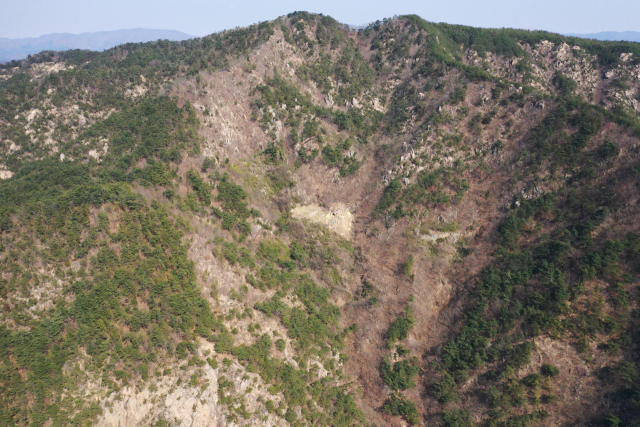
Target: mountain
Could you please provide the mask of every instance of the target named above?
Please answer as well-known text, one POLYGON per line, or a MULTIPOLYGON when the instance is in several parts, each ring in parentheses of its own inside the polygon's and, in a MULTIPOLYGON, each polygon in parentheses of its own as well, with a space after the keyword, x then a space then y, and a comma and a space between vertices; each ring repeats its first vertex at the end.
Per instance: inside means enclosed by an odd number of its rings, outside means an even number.
POLYGON ((565 37, 545 32, 479 28, 428 22, 413 14, 384 20, 357 31, 326 16, 298 11, 275 20, 189 40, 120 45, 102 52, 84 50, 46 51, 0 68, 0 425, 224 426, 632 426, 640 424, 640 115, 640 44, 565 37))
POLYGON ((619 32, 611 31, 606 32, 590 33, 583 34, 575 33, 566 34, 567 36, 576 37, 599 40, 606 41, 625 41, 640 42, 640 32, 631 31, 619 32))
POLYGON ((157 40, 183 41, 194 37, 178 31, 167 30, 145 29, 139 28, 137 29, 93 32, 88 32, 80 34, 58 33, 45 35, 35 38, 28 38, 14 39, 0 38, 0 62, 5 62, 24 59, 29 55, 38 53, 47 50, 58 51, 74 49, 81 49, 102 51, 124 43, 142 43, 157 40))

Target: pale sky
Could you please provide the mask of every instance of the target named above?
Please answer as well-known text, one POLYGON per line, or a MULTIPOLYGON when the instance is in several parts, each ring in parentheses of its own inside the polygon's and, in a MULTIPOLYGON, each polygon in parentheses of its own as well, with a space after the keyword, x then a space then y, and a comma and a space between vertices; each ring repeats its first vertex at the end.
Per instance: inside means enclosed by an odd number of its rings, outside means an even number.
POLYGON ((292 0, 99 0, 0 0, 0 37, 11 38, 33 37, 56 32, 74 33, 137 28, 147 28, 177 30, 197 36, 268 20, 298 10, 328 14, 344 24, 361 25, 395 15, 414 13, 429 21, 488 27, 507 27, 545 30, 562 33, 584 33, 606 31, 640 31, 640 0, 420 0, 330 0, 316 1, 292 0))

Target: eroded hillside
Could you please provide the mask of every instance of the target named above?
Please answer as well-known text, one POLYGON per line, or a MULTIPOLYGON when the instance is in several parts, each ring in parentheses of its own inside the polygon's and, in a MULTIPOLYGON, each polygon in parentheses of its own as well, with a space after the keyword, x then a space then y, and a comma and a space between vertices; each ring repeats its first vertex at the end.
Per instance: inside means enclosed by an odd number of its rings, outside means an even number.
POLYGON ((0 425, 204 426, 213 425, 323 426, 382 425, 502 426, 633 425, 639 421, 638 323, 640 124, 640 44, 597 42, 538 32, 482 29, 429 23, 413 15, 376 23, 356 32, 326 16, 296 12, 275 21, 178 43, 127 44, 104 52, 46 52, 0 68, 0 425))

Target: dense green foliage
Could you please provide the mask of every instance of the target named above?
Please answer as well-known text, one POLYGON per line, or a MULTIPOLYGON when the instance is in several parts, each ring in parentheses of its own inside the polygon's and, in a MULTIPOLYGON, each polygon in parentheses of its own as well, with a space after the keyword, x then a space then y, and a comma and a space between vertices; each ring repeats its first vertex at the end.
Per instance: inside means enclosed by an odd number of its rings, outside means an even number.
MULTIPOLYGON (((356 329, 355 325, 342 331, 338 326, 339 309, 329 302, 330 293, 328 289, 319 286, 306 274, 299 273, 298 268, 306 265, 307 255, 303 245, 294 241, 289 247, 279 240, 265 240, 260 242, 255 256, 262 266, 250 266, 258 272, 258 278, 249 273, 246 280, 258 289, 276 289, 276 293, 272 298, 256 304, 255 308, 269 317, 277 317, 287 329, 301 364, 299 368, 272 356, 270 350, 272 343, 268 335, 264 335, 252 346, 234 346, 232 336, 225 331, 210 338, 216 343, 216 351, 231 354, 247 367, 247 371, 259 373, 265 382, 271 384, 270 390, 274 393, 282 392, 290 410, 283 417, 293 419, 293 408, 302 407, 303 416, 310 422, 315 422, 321 425, 353 425, 353 421, 364 422, 364 414, 356 407, 352 396, 346 393, 343 388, 334 386, 329 377, 322 380, 315 380, 315 369, 307 369, 304 360, 316 357, 324 361, 325 370, 334 371, 338 368, 332 356, 344 348, 343 339, 348 332, 356 329), (291 307, 286 301, 289 292, 302 304, 298 307, 291 307), (307 407, 307 401, 310 397, 324 410, 320 412, 312 405, 307 407)), ((277 349, 283 350, 286 344, 280 339, 275 342, 277 349)))
POLYGON ((440 40, 449 40, 457 46, 461 45, 466 49, 472 48, 481 54, 489 52, 510 57, 520 57, 524 55, 524 51, 518 42, 534 46, 545 40, 558 44, 565 42, 571 45, 578 45, 589 53, 597 56, 599 63, 603 65, 616 65, 620 60, 620 54, 624 52, 630 52, 634 54, 636 62, 640 53, 640 47, 637 43, 627 42, 608 42, 564 36, 543 31, 534 31, 511 29, 496 29, 472 27, 442 23, 430 23, 415 15, 408 15, 404 17, 413 25, 439 37, 440 40))
POLYGON ((411 306, 408 306, 406 309, 404 314, 396 319, 390 326, 387 336, 388 336, 388 342, 390 346, 398 341, 402 341, 408 338, 409 333, 411 329, 415 322, 415 319, 413 315, 413 311, 411 306))
POLYGON ((348 139, 339 143, 334 147, 327 144, 322 150, 322 156, 325 162, 329 165, 338 167, 340 170, 340 176, 344 177, 356 173, 363 163, 356 159, 355 155, 343 155, 344 151, 349 150, 353 144, 352 140, 348 139))
MULTIPOLYGON (((168 163, 181 163, 183 150, 197 150, 197 136, 194 129, 198 122, 192 107, 187 104, 183 110, 173 101, 165 97, 145 99, 139 104, 126 108, 122 113, 115 113, 106 120, 98 123, 87 130, 78 140, 93 141, 97 146, 103 138, 113 142, 109 149, 114 153, 105 160, 104 167, 100 168, 100 177, 102 182, 123 182, 139 181, 143 186, 169 185, 174 176, 168 163), (135 165, 142 159, 146 160, 146 167, 142 168, 135 165)), ((79 141, 76 141, 70 152, 79 156, 79 141)))
POLYGON ((406 390, 416 386, 414 379, 419 374, 419 368, 417 358, 409 360, 404 360, 396 362, 392 365, 388 359, 383 360, 380 368, 382 380, 393 390, 406 390))
POLYGON ((226 173, 222 176, 215 176, 220 179, 217 188, 218 192, 216 200, 222 203, 222 211, 216 208, 212 211, 222 219, 222 228, 228 230, 236 228, 241 234, 246 235, 250 232, 250 226, 246 221, 251 215, 251 211, 248 207, 248 203, 245 201, 247 194, 241 186, 233 182, 226 173))
MULTIPOLYGON (((441 377, 433 386, 434 394, 443 404, 458 399, 457 384, 468 379, 468 372, 488 364, 491 372, 485 377, 493 385, 489 388, 491 419, 500 426, 515 422, 514 408, 526 406, 527 401, 539 406, 554 400, 553 396, 541 396, 540 390, 528 395, 527 387, 540 387, 542 377, 529 376, 519 383, 513 373, 529 364, 534 345, 530 338, 544 334, 579 342, 600 333, 611 334, 612 346, 625 349, 631 354, 638 344, 630 339, 632 332, 628 309, 628 287, 637 262, 632 255, 636 234, 630 234, 624 240, 594 239, 593 230, 619 208, 616 183, 630 179, 623 169, 618 179, 591 186, 591 180, 577 178, 573 185, 534 199, 519 199, 498 230, 498 248, 495 254, 495 262, 481 271, 479 284, 473 291, 473 306, 468 310, 464 327, 457 337, 446 344, 441 360, 441 377), (596 278, 602 280, 613 294, 612 302, 617 308, 614 313, 603 315, 604 302, 598 291, 586 292, 587 283, 596 278)), ((606 119, 597 109, 570 98, 560 100, 558 109, 552 112, 531 132, 530 143, 538 165, 542 159, 551 159, 551 168, 570 168, 594 156, 606 156, 616 148, 607 143, 593 153, 585 153, 584 148, 606 119), (564 131, 568 126, 577 130, 569 135, 564 131)), ((542 409, 517 420, 525 425, 545 415, 542 409)), ((550 378, 559 374, 558 369, 546 364, 541 372, 550 378)), ((627 418, 634 416, 632 412, 626 412, 627 418)))
MULTIPOLYGON (((30 425, 42 425, 49 417, 56 425, 68 421, 78 424, 88 423, 98 413, 95 405, 63 397, 63 390, 76 387, 81 377, 63 375, 63 366, 73 362, 83 351, 91 357, 87 369, 102 373, 102 384, 114 391, 135 377, 147 378, 149 364, 165 354, 183 357, 197 335, 208 336, 220 326, 196 286, 194 268, 168 211, 132 192, 126 184, 135 180, 144 185, 169 185, 173 175, 171 164, 181 160, 183 150, 198 147, 193 131, 197 121, 188 108, 183 109, 167 98, 148 98, 90 127, 78 140, 90 141, 108 137, 112 142, 109 155, 101 164, 84 164, 50 158, 28 163, 0 187, 2 212, 13 213, 14 217, 3 216, 0 261, 6 280, 2 280, 2 298, 12 295, 15 305, 19 295, 30 303, 14 307, 8 315, 21 329, 2 328, 2 406, 0 417, 3 426, 30 419, 30 425), (45 283, 64 283, 63 292, 74 297, 69 300, 59 299, 50 309, 26 310, 37 303, 30 290, 45 283), (47 271, 55 271, 55 275, 34 272, 30 265, 40 261, 47 271), (141 159, 146 159, 147 167, 131 167, 141 159), (113 220, 119 225, 115 231, 110 224, 113 220), (116 371, 115 364, 122 364, 123 368, 116 371)), ((82 148, 73 139, 64 148, 68 154, 79 155, 82 148)))
POLYGON ((430 207, 448 204, 452 201, 460 200, 470 187, 465 178, 459 176, 463 167, 453 166, 455 167, 441 167, 433 171, 421 171, 418 175, 416 183, 404 187, 398 179, 392 180, 386 188, 382 198, 375 209, 375 215, 385 215, 388 224, 391 219, 398 220, 404 216, 413 214, 415 207, 420 205, 430 207))
MULTIPOLYGON (((27 260, 35 255, 32 246, 35 239, 45 243, 49 254, 44 261, 55 268, 75 259, 80 260, 81 270, 65 269, 60 278, 70 283, 69 290, 76 296, 71 304, 61 300, 42 321, 16 311, 13 320, 27 327, 28 331, 13 331, 2 328, 3 383, 1 420, 25 418, 27 409, 33 425, 40 425, 50 417, 56 420, 67 420, 72 410, 62 398, 61 391, 71 380, 62 375, 62 366, 79 354, 81 347, 91 358, 91 369, 104 370, 103 383, 115 389, 129 378, 140 375, 147 362, 156 360, 159 354, 170 354, 177 350, 168 334, 177 333, 186 344, 199 335, 207 336, 219 325, 196 287, 193 265, 187 258, 186 249, 166 210, 157 206, 149 206, 142 198, 119 186, 115 186, 99 193, 104 200, 80 202, 77 198, 80 188, 69 189, 57 197, 31 202, 30 215, 21 218, 21 225, 30 231, 18 237, 8 236, 3 239, 3 271, 13 271, 4 290, 29 295, 28 285, 51 279, 23 269, 27 260), (108 203, 120 222, 118 232, 111 232, 106 215, 94 227, 89 224, 89 207, 108 203), (124 374, 112 376, 118 361, 124 362, 124 374), (121 253, 117 254, 111 247, 115 242, 121 246, 121 253), (138 310, 138 302, 144 302, 149 309, 138 310), (93 247, 98 251, 92 258, 86 254, 93 247), (21 256, 15 250, 22 245, 27 245, 21 256), (26 405, 25 399, 35 399, 35 405, 26 405), (57 207, 72 206, 69 212, 57 207), (19 371, 25 372, 25 380, 20 379, 19 371)), ((85 423, 96 410, 88 405, 77 420, 85 423)), ((58 163, 63 170, 67 163, 58 163)))
POLYGON ((382 410, 386 413, 392 415, 401 416, 411 425, 417 425, 420 421, 420 415, 414 403, 401 396, 394 395, 384 403, 382 410))

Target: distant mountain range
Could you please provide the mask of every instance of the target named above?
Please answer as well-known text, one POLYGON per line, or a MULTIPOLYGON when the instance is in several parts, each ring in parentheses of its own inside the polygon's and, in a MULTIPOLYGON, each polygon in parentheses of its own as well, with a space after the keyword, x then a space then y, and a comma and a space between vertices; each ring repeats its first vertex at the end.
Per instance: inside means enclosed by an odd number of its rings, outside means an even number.
POLYGON ((591 33, 585 34, 575 33, 565 34, 568 36, 584 38, 600 40, 607 41, 625 41, 640 42, 640 32, 630 31, 620 32, 610 31, 605 32, 591 33))
POLYGON ((111 31, 89 32, 80 34, 60 33, 49 34, 34 38, 26 38, 16 39, 0 38, 0 62, 23 59, 32 54, 38 53, 44 50, 51 50, 60 51, 72 49, 85 49, 99 51, 105 50, 123 43, 134 42, 138 43, 164 39, 175 41, 180 41, 195 37, 179 31, 137 28, 111 31))

